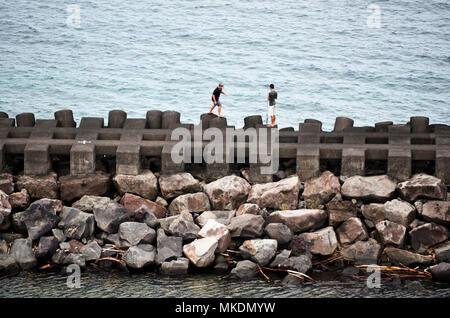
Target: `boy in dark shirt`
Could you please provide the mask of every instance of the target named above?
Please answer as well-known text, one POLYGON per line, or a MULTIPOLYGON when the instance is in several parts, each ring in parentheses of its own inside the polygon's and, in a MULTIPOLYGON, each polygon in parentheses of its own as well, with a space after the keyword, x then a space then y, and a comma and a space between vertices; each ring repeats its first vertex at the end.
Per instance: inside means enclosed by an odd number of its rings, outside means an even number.
POLYGON ((225 85, 221 82, 218 86, 214 91, 212 95, 213 106, 211 108, 209 112, 210 114, 214 110, 215 106, 218 106, 218 116, 219 118, 223 116, 221 116, 221 111, 222 105, 220 101, 219 100, 221 94, 223 94, 226 96, 225 92, 222 90, 224 86, 225 85))
POLYGON ((267 100, 269 101, 268 111, 268 115, 271 119, 271 127, 275 126, 276 114, 276 101, 278 97, 278 95, 274 88, 274 84, 270 84, 270 92, 269 92, 267 100))

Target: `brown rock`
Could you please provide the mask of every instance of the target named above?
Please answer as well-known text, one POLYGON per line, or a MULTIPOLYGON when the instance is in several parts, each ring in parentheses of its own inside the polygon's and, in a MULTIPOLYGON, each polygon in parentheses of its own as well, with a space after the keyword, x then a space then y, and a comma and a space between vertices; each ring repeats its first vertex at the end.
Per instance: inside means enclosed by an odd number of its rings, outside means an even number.
POLYGON ((406 233, 406 227, 402 225, 388 220, 384 220, 377 223, 376 228, 378 234, 383 245, 391 245, 402 246, 404 242, 406 233))
POLYGON ((357 216, 357 206, 351 201, 343 200, 341 195, 338 193, 330 202, 326 204, 327 209, 329 217, 329 224, 332 226, 336 226, 348 219, 357 216))
POLYGON ((202 228, 198 233, 199 236, 204 238, 208 237, 212 237, 217 239, 218 243, 217 250, 222 253, 226 251, 231 241, 231 237, 228 227, 212 219, 210 219, 202 228))
POLYGON ((177 215, 183 212, 197 213, 206 211, 211 209, 209 200, 207 195, 201 191, 197 193, 192 193, 181 195, 174 199, 169 206, 169 216, 177 215))
POLYGON ((401 224, 406 227, 415 219, 416 213, 415 207, 407 202, 395 199, 384 204, 385 218, 389 220, 396 223, 401 224))
POLYGON ((125 208, 130 216, 134 216, 135 211, 139 209, 143 205, 147 206, 154 215, 158 218, 163 218, 166 216, 167 210, 163 207, 151 201, 130 193, 126 193, 122 198, 120 202, 125 208))
POLYGON ((189 173, 183 172, 185 173, 181 173, 170 175, 162 175, 159 180, 160 189, 162 194, 165 199, 173 198, 183 194, 189 193, 193 193, 202 191, 202 187, 197 179, 196 179, 189 173))
POLYGON ((450 224, 450 201, 427 201, 423 206, 422 214, 423 218, 427 221, 433 222, 449 226, 450 224))
POLYGON ((75 199, 79 199, 85 195, 98 196, 103 196, 109 192, 111 182, 108 174, 101 173, 92 174, 83 176, 64 176, 59 179, 60 182, 61 200, 67 202, 73 201, 75 199))
POLYGON ((230 210, 237 209, 240 205, 246 201, 251 188, 250 184, 245 180, 245 179, 232 175, 234 176, 227 176, 219 179, 204 186, 204 191, 208 196, 212 206, 212 210, 230 210))
POLYGON ((4 174, 0 174, 0 190, 4 192, 8 195, 9 195, 14 192, 14 186, 13 177, 12 175, 7 173, 2 173, 4 174))
POLYGON ((113 179, 115 185, 120 194, 123 195, 126 193, 129 193, 137 195, 149 200, 155 200, 157 196, 158 192, 158 184, 156 176, 150 171, 145 172, 135 176, 131 175, 116 175, 113 179))
POLYGON ((46 176, 19 176, 15 185, 17 191, 22 191, 20 190, 26 189, 29 194, 32 200, 36 200, 44 198, 54 199, 58 199, 58 188, 57 177, 56 173, 53 172, 46 176))
POLYGON ((22 191, 13 193, 9 196, 9 201, 13 210, 23 210, 27 209, 30 204, 30 197, 26 189, 22 189, 22 191))
POLYGON ((314 232, 308 233, 303 233, 299 235, 299 237, 305 239, 310 242, 310 252, 314 254, 329 255, 333 254, 336 249, 338 245, 336 236, 333 227, 330 226, 314 232))
POLYGON ((341 244, 351 244, 357 241, 362 240, 368 240, 368 234, 366 229, 364 225, 360 219, 356 217, 352 217, 345 221, 336 231, 338 237, 341 244))
POLYGON ((439 179, 433 176, 422 173, 415 175, 410 179, 397 185, 397 188, 403 198, 408 201, 413 201, 419 198, 431 199, 438 200, 447 200, 447 190, 445 184, 439 179))
POLYGON ((297 208, 300 186, 300 180, 298 176, 294 176, 281 180, 280 181, 253 185, 249 194, 247 202, 257 204, 261 208, 286 209, 293 209, 297 208))
POLYGON ((239 206, 239 207, 236 212, 236 216, 244 214, 249 214, 258 215, 260 211, 259 205, 250 203, 246 203, 239 206))
POLYGON ((366 204, 361 207, 361 210, 364 217, 369 220, 375 223, 377 223, 380 221, 384 220, 385 218, 384 204, 378 203, 369 203, 371 204, 366 204))
POLYGON ((395 264, 400 265, 410 266, 415 265, 430 265, 433 261, 433 257, 414 253, 409 251, 393 247, 388 247, 384 249, 384 253, 388 256, 389 260, 395 264))
POLYGON ((304 184, 304 191, 302 195, 307 204, 310 203, 317 205, 323 204, 329 201, 338 193, 339 193, 341 188, 339 180, 334 174, 329 171, 324 171, 321 176, 307 181, 304 184))
POLYGON ((370 176, 366 177, 360 176, 353 176, 345 180, 345 181, 341 189, 341 192, 344 197, 348 197, 353 199, 372 200, 378 202, 384 202, 392 198, 396 188, 396 184, 391 178, 386 175, 382 175, 378 176, 370 176))
POLYGON ((443 242, 447 240, 449 236, 448 230, 444 226, 433 223, 427 223, 411 230, 409 233, 411 240, 411 245, 416 252, 422 253, 426 251, 430 247, 439 243, 443 242))
POLYGON ((374 239, 370 239, 366 241, 359 241, 340 251, 340 255, 344 257, 355 261, 360 264, 364 264, 368 265, 372 264, 376 264, 381 251, 381 247, 374 239))
POLYGON ((319 228, 326 222, 327 218, 327 214, 324 210, 312 209, 301 209, 297 210, 292 210, 276 211, 270 214, 266 219, 266 223, 282 223, 286 225, 295 233, 303 232, 319 228))

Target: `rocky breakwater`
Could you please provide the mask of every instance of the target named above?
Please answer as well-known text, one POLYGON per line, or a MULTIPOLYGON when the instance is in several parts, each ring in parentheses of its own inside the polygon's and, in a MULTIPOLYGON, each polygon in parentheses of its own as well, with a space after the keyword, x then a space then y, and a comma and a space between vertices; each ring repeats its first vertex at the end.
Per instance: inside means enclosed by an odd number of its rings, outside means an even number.
MULTIPOLYGON (((253 185, 241 176, 231 175, 206 184, 185 173, 163 176, 147 171, 137 176, 116 175, 111 179, 103 174, 86 178, 59 178, 55 175, 40 177, 3 175, 1 179, 0 204, 0 277, 22 271, 65 266, 76 263, 83 269, 93 265, 105 268, 117 268, 130 271, 155 271, 164 275, 180 275, 200 271, 212 271, 224 273, 231 278, 250 279, 274 269, 273 274, 299 273, 313 277, 318 272, 331 271, 345 274, 344 268, 356 264, 386 264, 416 267, 429 273, 435 281, 450 282, 450 204, 446 186, 437 178, 423 174, 414 175, 410 180, 399 183, 385 175, 362 177, 339 178, 326 171, 316 178, 302 182, 296 174, 274 182, 253 185), (81 186, 87 179, 90 186, 81 186), (75 191, 68 190, 71 184, 75 191)), ((285 279, 288 284, 294 278, 289 275, 285 279)))

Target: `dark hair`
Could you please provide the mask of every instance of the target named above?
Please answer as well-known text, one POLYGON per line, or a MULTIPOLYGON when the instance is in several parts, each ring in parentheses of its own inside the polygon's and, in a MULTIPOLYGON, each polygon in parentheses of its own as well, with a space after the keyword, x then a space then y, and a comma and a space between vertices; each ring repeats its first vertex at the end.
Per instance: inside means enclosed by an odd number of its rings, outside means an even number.
POLYGON ((274 84, 270 84, 270 88, 274 89, 274 84))

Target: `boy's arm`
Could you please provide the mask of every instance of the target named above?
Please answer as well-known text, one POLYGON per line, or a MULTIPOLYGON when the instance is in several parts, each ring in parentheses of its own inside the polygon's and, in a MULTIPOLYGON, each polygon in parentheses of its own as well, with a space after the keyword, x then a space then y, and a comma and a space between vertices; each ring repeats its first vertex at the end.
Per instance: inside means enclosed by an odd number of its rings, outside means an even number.
POLYGON ((226 96, 227 94, 223 91, 220 93, 226 96))

